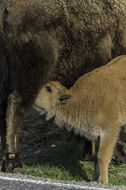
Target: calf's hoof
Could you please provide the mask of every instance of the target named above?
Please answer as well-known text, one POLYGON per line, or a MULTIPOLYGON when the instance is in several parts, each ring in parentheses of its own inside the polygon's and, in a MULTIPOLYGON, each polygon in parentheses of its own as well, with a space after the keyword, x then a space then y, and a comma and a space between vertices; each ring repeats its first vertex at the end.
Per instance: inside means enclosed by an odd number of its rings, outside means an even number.
POLYGON ((104 178, 100 177, 99 176, 98 182, 104 184, 108 184, 108 177, 102 177, 104 178))
POLYGON ((18 170, 19 167, 21 170, 22 167, 21 160, 20 162, 19 155, 10 153, 6 153, 5 158, 4 156, 1 170, 3 172, 13 173, 18 170))

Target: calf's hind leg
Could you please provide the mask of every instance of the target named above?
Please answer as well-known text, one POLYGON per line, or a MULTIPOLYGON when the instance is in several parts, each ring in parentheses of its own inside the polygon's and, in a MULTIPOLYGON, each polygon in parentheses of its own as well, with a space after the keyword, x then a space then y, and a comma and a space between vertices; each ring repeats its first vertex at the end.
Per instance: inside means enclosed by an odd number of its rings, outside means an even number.
POLYGON ((97 170, 98 168, 100 172, 99 175, 98 182, 105 184, 109 183, 108 182, 108 167, 111 160, 112 155, 114 147, 116 143, 119 131, 119 127, 115 128, 117 127, 112 127, 108 129, 110 130, 105 133, 104 137, 100 137, 100 142, 97 158, 97 170))
POLYGON ((92 150, 94 162, 94 172, 93 181, 98 181, 98 180, 100 174, 100 170, 98 162, 98 158, 97 157, 100 143, 100 137, 98 137, 97 141, 92 143, 92 147, 93 151, 92 150))

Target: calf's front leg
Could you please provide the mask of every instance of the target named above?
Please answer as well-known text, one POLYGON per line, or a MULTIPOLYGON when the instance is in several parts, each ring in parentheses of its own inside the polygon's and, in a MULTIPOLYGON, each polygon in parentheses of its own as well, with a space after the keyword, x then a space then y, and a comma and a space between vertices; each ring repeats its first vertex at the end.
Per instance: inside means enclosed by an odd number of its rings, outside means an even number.
POLYGON ((114 127, 110 128, 103 137, 100 137, 100 141, 98 153, 97 157, 97 161, 95 170, 96 174, 95 173, 96 177, 96 180, 101 183, 106 184, 108 183, 108 167, 111 160, 112 155, 114 147, 116 143, 119 131, 119 127, 114 127))

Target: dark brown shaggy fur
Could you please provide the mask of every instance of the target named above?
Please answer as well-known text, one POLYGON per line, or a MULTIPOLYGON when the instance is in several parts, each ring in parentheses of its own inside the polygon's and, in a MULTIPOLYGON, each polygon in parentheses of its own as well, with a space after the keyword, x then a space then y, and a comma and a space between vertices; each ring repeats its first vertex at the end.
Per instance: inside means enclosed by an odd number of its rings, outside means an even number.
POLYGON ((19 151, 14 149, 14 138, 16 138, 18 133, 17 126, 28 107, 30 107, 41 86, 48 81, 57 79, 63 84, 68 87, 72 85, 78 77, 87 72, 88 72, 97 67, 108 62, 112 58, 121 54, 125 54, 126 50, 126 4, 125 0, 96 0, 92 1, 88 0, 57 0, 59 1, 51 0, 9 0, 6 13, 4 17, 3 28, 9 67, 9 92, 11 95, 9 98, 9 104, 7 112, 7 138, 8 150, 11 154, 10 158, 13 158, 15 153, 19 151))

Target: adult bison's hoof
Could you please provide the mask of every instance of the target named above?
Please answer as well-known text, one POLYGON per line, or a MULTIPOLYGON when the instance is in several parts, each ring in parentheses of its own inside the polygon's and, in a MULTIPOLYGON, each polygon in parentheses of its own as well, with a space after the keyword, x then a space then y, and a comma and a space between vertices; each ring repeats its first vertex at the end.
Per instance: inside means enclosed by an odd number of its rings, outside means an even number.
POLYGON ((5 158, 4 156, 1 170, 4 172, 10 172, 8 173, 16 172, 17 173, 20 168, 21 171, 22 166, 21 162, 19 158, 19 155, 14 154, 6 153, 5 158))

